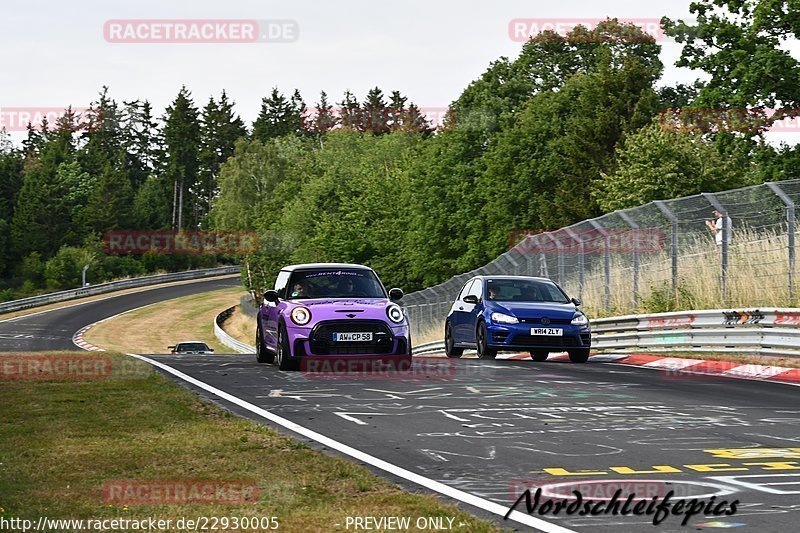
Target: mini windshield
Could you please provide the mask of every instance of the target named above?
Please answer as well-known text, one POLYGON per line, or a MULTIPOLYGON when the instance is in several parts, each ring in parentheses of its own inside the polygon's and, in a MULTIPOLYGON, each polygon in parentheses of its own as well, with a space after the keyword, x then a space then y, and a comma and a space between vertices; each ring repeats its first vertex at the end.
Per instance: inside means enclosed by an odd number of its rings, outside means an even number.
POLYGON ((291 277, 287 292, 287 299, 330 298, 387 298, 386 292, 374 272, 370 270, 342 270, 306 271, 297 271, 291 277))
POLYGON ((570 301, 554 283, 548 281, 528 279, 488 279, 486 283, 486 300, 498 301, 535 302, 562 303, 567 303, 570 301))

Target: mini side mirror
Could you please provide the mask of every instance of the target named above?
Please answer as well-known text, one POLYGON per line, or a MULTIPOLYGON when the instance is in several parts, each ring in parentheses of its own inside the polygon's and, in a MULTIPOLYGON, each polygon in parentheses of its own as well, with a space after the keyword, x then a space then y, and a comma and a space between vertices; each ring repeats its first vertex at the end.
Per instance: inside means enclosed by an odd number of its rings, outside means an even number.
POLYGON ((467 295, 463 297, 463 302, 470 304, 478 304, 479 300, 478 296, 471 294, 467 295))
POLYGON ((264 300, 265 300, 269 302, 276 303, 279 301, 279 296, 276 290, 267 290, 264 294, 264 300))
POLYGON ((177 348, 175 347, 177 346, 168 346, 167 348, 172 350, 173 349, 177 348))
POLYGON ((582 305, 582 301, 578 298, 571 298, 571 302, 575 305, 578 306, 582 305))
POLYGON ((404 295, 403 291, 399 288, 393 288, 389 290, 389 296, 390 300, 395 301, 401 300, 402 299, 404 295))
POLYGON ((214 350, 209 348, 209 350, 208 351, 212 353, 214 352, 214 350))

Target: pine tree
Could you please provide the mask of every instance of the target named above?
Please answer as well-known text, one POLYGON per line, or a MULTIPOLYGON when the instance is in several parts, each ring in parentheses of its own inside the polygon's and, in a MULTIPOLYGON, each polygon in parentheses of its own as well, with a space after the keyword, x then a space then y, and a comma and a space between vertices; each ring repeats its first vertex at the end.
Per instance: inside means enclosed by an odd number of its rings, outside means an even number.
POLYGON ((294 133, 301 135, 311 132, 310 131, 308 123, 308 110, 299 90, 295 89, 290 102, 290 110, 289 121, 294 133))
POLYGON ((333 112, 333 107, 329 104, 326 92, 321 90, 320 96, 320 100, 317 104, 315 114, 311 124, 311 131, 318 134, 324 134, 333 129, 339 121, 333 112))
POLYGON ((341 119, 341 124, 343 128, 352 130, 363 131, 363 116, 361 107, 357 100, 351 91, 347 90, 344 95, 344 99, 339 103, 341 119))
POLYGON ((60 119, 55 130, 43 132, 43 136, 47 140, 40 145, 39 154, 27 154, 22 186, 19 192, 11 226, 12 245, 18 257, 23 257, 34 251, 47 255, 55 253, 62 244, 70 226, 71 207, 68 203, 68 193, 58 175, 59 168, 63 163, 74 163, 75 151, 72 123, 75 115, 70 110, 60 119))
POLYGON ((389 112, 381 89, 376 87, 368 91, 363 107, 363 130, 378 135, 385 133, 389 131, 389 112))
POLYGON ((196 190, 198 210, 198 219, 203 226, 207 225, 207 219, 212 203, 218 192, 218 186, 217 182, 221 165, 233 154, 236 141, 241 137, 246 135, 246 130, 242 121, 233 111, 233 103, 228 98, 224 90, 218 104, 212 97, 202 112, 200 136, 201 141, 199 178, 196 190))
POLYGON ((399 130, 403 129, 404 119, 406 112, 405 107, 408 99, 402 95, 399 91, 393 91, 391 95, 390 102, 388 107, 389 117, 390 119, 389 124, 390 130, 399 130))
POLYGON ((176 229, 193 228, 197 226, 197 219, 193 216, 194 210, 186 208, 193 207, 189 193, 196 185, 198 178, 198 164, 200 145, 200 128, 197 109, 194 105, 191 94, 184 85, 180 91, 174 102, 168 107, 164 121, 164 142, 165 174, 173 185, 173 204, 172 227, 176 229))
POLYGON ((297 130, 293 118, 295 114, 293 107, 292 102, 288 101, 283 94, 279 92, 277 88, 273 88, 272 92, 268 98, 263 98, 260 112, 256 120, 253 125, 253 138, 265 142, 270 139, 286 135, 297 130))

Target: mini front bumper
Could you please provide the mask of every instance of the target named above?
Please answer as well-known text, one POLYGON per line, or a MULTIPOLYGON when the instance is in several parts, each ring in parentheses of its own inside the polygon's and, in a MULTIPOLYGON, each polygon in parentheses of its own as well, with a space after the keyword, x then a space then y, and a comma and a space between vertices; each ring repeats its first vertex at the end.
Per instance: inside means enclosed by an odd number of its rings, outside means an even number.
MULTIPOLYGON (((300 358, 308 356, 337 357, 366 357, 411 356, 410 330, 407 324, 391 325, 386 324, 389 334, 381 337, 379 341, 367 342, 345 342, 335 343, 329 338, 321 339, 314 335, 314 328, 304 327, 287 327, 287 334, 291 349, 291 358, 300 358)), ((344 320, 342 325, 348 324, 344 320)))

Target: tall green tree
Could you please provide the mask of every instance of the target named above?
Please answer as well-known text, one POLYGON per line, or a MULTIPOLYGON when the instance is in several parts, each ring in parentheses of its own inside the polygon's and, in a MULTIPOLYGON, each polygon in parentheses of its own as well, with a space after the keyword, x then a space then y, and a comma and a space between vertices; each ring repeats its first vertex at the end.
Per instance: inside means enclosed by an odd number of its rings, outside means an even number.
POLYGON ((193 194, 198 182, 200 142, 199 112, 195 106, 190 92, 186 87, 182 87, 173 103, 167 108, 164 120, 164 172, 173 189, 172 227, 176 229, 196 228, 199 222, 199 204, 197 194, 193 194))
POLYGON ((243 122, 233 110, 233 105, 224 90, 218 104, 212 97, 203 110, 201 118, 199 164, 198 181, 193 192, 197 197, 198 213, 198 219, 203 226, 207 225, 211 205, 219 190, 218 179, 221 165, 233 155, 236 141, 247 133, 243 122))
POLYGON ((716 192, 748 185, 747 171, 721 155, 714 143, 704 139, 702 135, 665 130, 657 120, 653 123, 631 134, 618 146, 616 170, 609 174, 603 174, 603 178, 593 190, 593 197, 604 212, 634 207, 655 200, 663 200, 707 192, 716 192))
POLYGON ((18 195, 11 227, 12 242, 16 254, 21 257, 37 251, 45 255, 53 254, 63 244, 71 226, 72 207, 68 200, 70 181, 64 176, 74 176, 73 172, 64 172, 60 165, 69 165, 75 162, 75 148, 73 134, 77 128, 77 121, 73 112, 69 110, 59 120, 54 130, 44 133, 44 141, 38 154, 30 154, 24 165, 23 183, 18 195))

